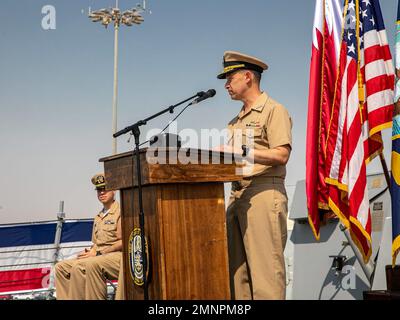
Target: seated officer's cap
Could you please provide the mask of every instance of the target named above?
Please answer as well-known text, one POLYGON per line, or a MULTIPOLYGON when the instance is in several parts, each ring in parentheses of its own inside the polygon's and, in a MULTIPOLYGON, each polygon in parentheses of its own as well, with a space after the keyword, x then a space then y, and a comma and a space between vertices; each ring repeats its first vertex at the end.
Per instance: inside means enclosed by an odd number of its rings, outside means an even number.
POLYGON ((268 65, 259 59, 254 57, 237 52, 233 51, 226 51, 224 54, 224 60, 223 65, 224 69, 221 74, 218 75, 217 79, 226 79, 227 75, 238 70, 251 70, 256 71, 260 73, 268 69, 268 65))
POLYGON ((100 189, 104 189, 106 184, 105 179, 105 177, 103 173, 99 173, 101 174, 95 174, 97 175, 93 176, 91 180, 97 190, 100 189))

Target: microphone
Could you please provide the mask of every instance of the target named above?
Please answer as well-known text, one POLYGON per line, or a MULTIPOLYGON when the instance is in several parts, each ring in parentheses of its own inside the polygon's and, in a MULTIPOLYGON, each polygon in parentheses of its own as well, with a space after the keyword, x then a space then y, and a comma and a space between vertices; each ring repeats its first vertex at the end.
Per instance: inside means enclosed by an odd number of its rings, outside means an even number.
POLYGON ((112 135, 114 136, 112 137, 116 138, 131 131, 137 131, 138 128, 147 124, 147 122, 156 118, 159 116, 164 114, 168 112, 170 113, 174 113, 174 109, 178 106, 179 106, 197 97, 195 101, 188 105, 189 106, 193 104, 196 104, 210 97, 212 97, 216 94, 215 90, 209 90, 208 92, 204 92, 204 91, 199 92, 195 95, 187 99, 167 108, 160 112, 144 120, 141 120, 136 123, 121 130, 112 135))
POLYGON ((210 89, 202 95, 201 95, 190 104, 190 105, 194 105, 199 103, 209 98, 211 98, 215 96, 216 95, 216 91, 214 89, 210 89))

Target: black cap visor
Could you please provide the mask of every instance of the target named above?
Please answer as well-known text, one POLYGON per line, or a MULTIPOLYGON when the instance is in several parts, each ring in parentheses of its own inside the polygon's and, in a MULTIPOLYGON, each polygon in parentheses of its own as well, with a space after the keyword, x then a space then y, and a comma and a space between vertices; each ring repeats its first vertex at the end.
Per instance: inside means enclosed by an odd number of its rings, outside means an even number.
POLYGON ((225 62, 224 65, 224 69, 221 74, 220 74, 216 77, 219 79, 226 79, 228 75, 236 71, 241 70, 250 70, 258 72, 261 74, 265 70, 259 66, 252 64, 244 62, 225 62))

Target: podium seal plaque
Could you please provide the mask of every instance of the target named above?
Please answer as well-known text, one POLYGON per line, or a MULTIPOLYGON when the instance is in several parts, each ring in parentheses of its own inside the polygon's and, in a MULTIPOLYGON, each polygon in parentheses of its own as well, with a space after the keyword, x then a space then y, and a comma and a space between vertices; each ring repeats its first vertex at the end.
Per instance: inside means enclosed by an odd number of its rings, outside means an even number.
MULTIPOLYGON (((135 285, 140 286, 144 286, 143 271, 142 249, 141 238, 141 228, 135 228, 132 232, 129 238, 128 250, 129 254, 129 263, 130 273, 135 285)), ((146 244, 146 251, 149 252, 148 249, 147 240, 145 240, 146 244)))

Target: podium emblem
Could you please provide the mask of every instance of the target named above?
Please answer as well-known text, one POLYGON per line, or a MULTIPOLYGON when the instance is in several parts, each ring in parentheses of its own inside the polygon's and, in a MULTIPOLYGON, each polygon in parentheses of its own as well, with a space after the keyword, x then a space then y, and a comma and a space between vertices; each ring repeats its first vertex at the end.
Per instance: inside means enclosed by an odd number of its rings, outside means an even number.
MULTIPOLYGON (((128 248, 129 256, 129 263, 130 273, 135 285, 140 286, 144 286, 143 271, 142 247, 141 234, 141 228, 135 228, 131 234, 129 238, 129 244, 128 248)), ((146 251, 148 252, 147 240, 145 240, 146 246, 146 251)))

